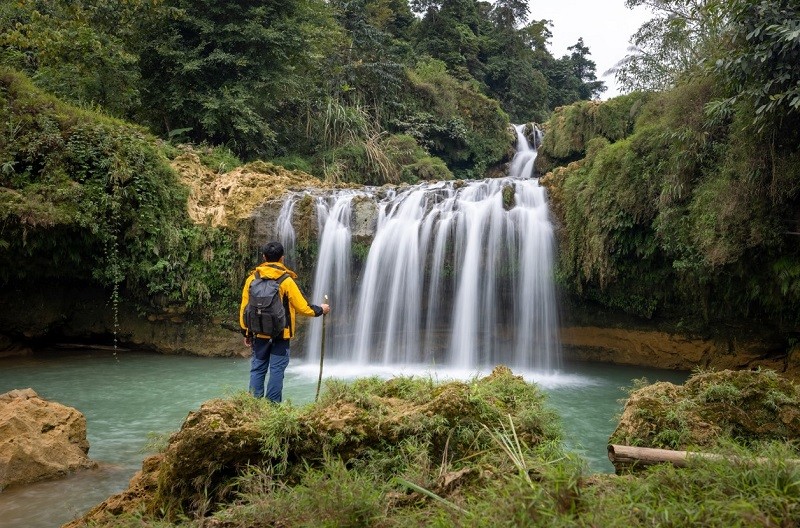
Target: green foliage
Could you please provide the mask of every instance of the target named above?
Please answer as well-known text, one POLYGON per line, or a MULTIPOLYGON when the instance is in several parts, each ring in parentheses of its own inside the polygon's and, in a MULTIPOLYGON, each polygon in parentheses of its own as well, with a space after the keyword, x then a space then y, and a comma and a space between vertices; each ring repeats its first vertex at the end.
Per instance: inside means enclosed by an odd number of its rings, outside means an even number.
POLYGON ((219 174, 225 173, 243 165, 242 161, 228 148, 224 146, 216 146, 200 145, 194 149, 203 165, 219 174))
POLYGON ((800 437, 800 423, 794 418, 800 398, 800 389, 790 381, 769 370, 755 371, 726 371, 717 372, 700 372, 693 374, 683 386, 662 383, 640 388, 631 393, 618 429, 611 436, 610 443, 674 449, 701 448, 724 448, 728 443, 749 446, 761 441, 775 441, 796 442, 800 437))
POLYGON ((4 136, 0 148, 3 158, 12 160, 14 169, 0 178, 3 225, 2 282, 37 280, 45 278, 92 281, 110 287, 124 287, 126 295, 154 308, 177 302, 204 311, 231 301, 240 259, 235 240, 230 233, 191 225, 185 210, 186 191, 177 181, 163 154, 157 150, 154 138, 129 125, 70 107, 51 99, 32 86, 24 76, 5 70, 0 75, 0 121, 14 124, 12 134, 4 136))
POLYGON ((527 3, 514 0, 496 2, 489 6, 470 0, 414 1, 416 11, 424 14, 417 27, 413 45, 419 55, 431 57, 444 63, 448 72, 455 78, 478 86, 482 92, 499 101, 503 109, 514 122, 544 121, 552 110, 558 106, 597 96, 605 89, 602 82, 596 80, 594 62, 589 59, 590 52, 581 39, 569 49, 572 53, 559 59, 554 58, 547 49, 551 37, 550 22, 545 20, 526 21, 530 9, 527 3))
POLYGON ((631 39, 631 52, 611 70, 624 91, 642 90, 647 91, 659 91, 674 87, 682 77, 686 77, 697 70, 703 60, 715 53, 724 29, 730 3, 707 0, 688 2, 681 0, 626 0, 627 8, 647 7, 655 16, 641 26, 631 39))
MULTIPOLYGON (((688 469, 661 464, 625 476, 589 474, 583 461, 565 449, 560 436, 539 436, 530 432, 554 421, 537 389, 499 367, 490 377, 472 381, 439 383, 429 378, 363 378, 350 383, 330 379, 320 401, 301 408, 272 404, 242 393, 230 400, 207 402, 197 413, 193 413, 173 439, 157 474, 159 486, 195 497, 182 513, 157 509, 165 500, 175 507, 177 496, 136 495, 150 507, 121 515, 106 509, 106 516, 93 515, 92 526, 363 526, 386 527, 422 526, 643 527, 673 525, 727 527, 790 525, 800 522, 800 469, 796 442, 766 440, 774 436, 762 430, 757 441, 738 444, 724 439, 705 451, 726 455, 715 459, 690 456, 688 469), (266 442, 264 460, 252 451, 252 441, 260 433, 266 442), (225 461, 191 458, 220 449, 225 461), (286 455, 290 463, 277 472, 273 461, 286 455), (441 446, 429 441, 441 433, 447 438, 441 446), (186 475, 169 463, 201 472, 186 475), (520 419, 522 410, 529 410, 532 420, 520 419), (365 449, 346 451, 359 441, 365 449)), ((743 406, 745 415, 773 402, 778 406, 766 425, 777 425, 781 416, 797 416, 797 390, 772 372, 733 372, 696 374, 685 386, 697 403, 689 405, 670 383, 647 386, 643 380, 632 395, 648 392, 662 407, 651 406, 651 415, 672 413, 668 420, 684 422, 689 427, 708 428, 717 423, 705 416, 682 414, 695 411, 704 400, 709 405, 743 406)), ((681 432, 645 422, 642 428, 667 440, 681 432)))
POLYGON ((276 121, 279 127, 298 127, 287 122, 282 106, 300 103, 309 90, 308 84, 318 80, 320 59, 338 45, 339 33, 325 4, 312 0, 299 0, 279 3, 227 2, 168 0, 162 4, 160 16, 144 19, 139 30, 142 39, 138 47, 142 76, 143 113, 153 128, 165 134, 177 128, 187 129, 192 140, 226 145, 239 155, 246 157, 271 155, 277 148, 276 121))
POLYGON ((408 72, 413 96, 410 102, 416 110, 395 123, 396 127, 415 139, 432 154, 442 159, 457 178, 482 178, 488 168, 498 163, 505 157, 512 142, 508 132, 508 118, 496 102, 479 93, 469 84, 459 82, 447 74, 444 64, 433 59, 419 64, 417 69, 408 72))
POLYGON ((796 133, 800 115, 800 75, 796 66, 800 61, 800 28, 798 24, 800 9, 796 3, 787 0, 776 2, 765 2, 753 0, 736 0, 728 4, 731 15, 727 36, 727 44, 714 64, 714 68, 722 84, 729 89, 729 97, 708 108, 714 113, 728 113, 738 100, 744 100, 751 111, 753 125, 775 127, 781 133, 796 133))
MULTIPOLYGON (((565 209, 566 222, 570 227, 567 246, 561 257, 560 265, 567 275, 578 279, 579 288, 586 284, 597 285, 601 291, 620 280, 619 288, 608 291, 611 298, 608 303, 646 317, 652 316, 654 306, 650 300, 658 296, 663 275, 657 272, 656 243, 653 232, 645 226, 653 219, 654 210, 647 205, 655 200, 657 189, 652 186, 651 168, 645 159, 636 155, 637 148, 629 138, 596 150, 593 158, 587 158, 585 167, 567 179, 564 185, 564 195, 568 197, 565 209), (627 298, 624 302, 614 302, 612 298, 624 291, 627 298), (637 295, 643 296, 641 301, 634 301, 637 295), (628 282, 627 277, 636 278, 628 282)), ((591 143, 602 145, 605 140, 596 137, 591 143)))
MULTIPOLYGON (((294 501, 297 506, 272 513, 278 516, 286 515, 300 523, 325 522, 327 518, 371 518, 385 506, 387 496, 409 488, 403 481, 429 490, 444 473, 480 476, 472 467, 497 467, 500 472, 511 466, 483 426, 504 423, 513 428, 524 457, 535 459, 535 449, 560 445, 561 432, 540 391, 504 367, 497 367, 490 376, 465 383, 456 381, 438 383, 429 378, 397 378, 386 381, 370 378, 348 383, 331 379, 319 401, 299 409, 286 404, 278 406, 241 394, 230 400, 214 400, 188 418, 167 449, 157 475, 158 488, 148 502, 150 510, 173 520, 181 511, 200 516, 219 509, 238 495, 236 502, 244 508, 221 514, 226 519, 244 518, 243 525, 252 525, 255 515, 267 515, 265 507, 294 501), (310 490, 315 485, 319 486, 317 500, 311 500, 310 490)), ((479 480, 471 478, 448 485, 467 489, 479 480)))
MULTIPOLYGON (((444 177, 481 177, 508 157, 509 142, 504 133, 509 114, 516 121, 544 120, 554 106, 597 95, 603 88, 594 76, 594 65, 582 40, 570 49, 572 54, 557 60, 548 53, 549 24, 542 20, 525 24, 529 6, 515 0, 488 7, 475 0, 451 0, 425 3, 429 8, 419 21, 406 0, 370 0, 344 1, 292 0, 287 4, 172 0, 103 0, 99 2, 22 0, 0 6, 0 63, 27 72, 37 85, 67 101, 141 123, 170 142, 221 145, 246 162, 255 158, 309 160, 303 167, 334 181, 381 183, 444 177), (381 142, 395 133, 411 135, 425 152, 408 163, 395 164, 381 142), (431 57, 441 60, 442 70, 428 76, 431 57)), ((5 174, 15 169, 9 160, 0 167, 5 174)))
POLYGON ((357 269, 363 269, 363 267, 366 263, 369 253, 371 246, 367 243, 360 242, 354 241, 351 247, 351 253, 354 266, 357 269))
POLYGON ((388 157, 400 168, 400 180, 407 183, 415 183, 421 180, 448 180, 453 179, 453 175, 443 160, 437 157, 431 156, 421 147, 413 137, 403 134, 397 134, 387 137, 384 142, 388 157))
POLYGON ((648 98, 646 94, 636 93, 614 98, 605 102, 582 102, 559 108, 552 115, 548 122, 541 148, 542 154, 554 159, 568 161, 582 155, 586 151, 588 142, 599 135, 613 143, 632 134, 635 121, 648 98))
POLYGON ((216 515, 215 519, 227 525, 246 526, 283 526, 314 527, 371 526, 383 517, 384 497, 388 487, 385 482, 377 481, 369 475, 349 470, 341 460, 327 458, 320 468, 306 467, 298 483, 291 487, 277 487, 265 493, 263 487, 254 484, 266 478, 256 470, 242 485, 253 490, 242 495, 242 500, 247 506, 228 510, 216 515))
POLYGON ((4 2, 0 7, 0 65, 26 72, 37 86, 71 103, 87 107, 96 108, 120 117, 128 115, 139 105, 139 73, 136 67, 138 57, 127 48, 117 29, 128 24, 147 9, 148 2, 136 1, 105 0, 98 2, 25 0, 17 2, 4 2))
POLYGON ((415 183, 420 180, 431 180, 436 181, 453 179, 454 177, 445 163, 440 158, 427 156, 403 168, 402 180, 411 183, 415 183))
POLYGON ((313 170, 311 162, 307 159, 298 155, 290 155, 274 158, 270 161, 276 165, 282 166, 288 170, 296 170, 311 174, 313 170))
POLYGON ((606 90, 603 82, 596 80, 595 71, 595 63, 589 59, 590 51, 583 43, 583 39, 579 38, 577 43, 567 49, 571 53, 556 60, 545 58, 541 61, 540 69, 547 78, 548 85, 547 96, 547 109, 557 109, 561 106, 570 104, 576 101, 595 99, 606 90))
POLYGON ((746 131, 747 112, 739 112, 726 122, 708 121, 702 109, 720 92, 711 78, 683 84, 666 94, 644 97, 631 94, 628 99, 598 104, 581 103, 559 110, 546 125, 540 167, 555 162, 579 161, 555 172, 560 192, 554 194, 556 209, 566 222, 557 277, 568 289, 583 296, 643 317, 678 314, 687 320, 705 321, 744 316, 795 320, 800 299, 794 292, 792 270, 800 255, 788 242, 785 232, 795 216, 800 167, 796 148, 776 150, 761 138, 746 131), (622 123, 636 123, 627 133, 622 123), (613 103, 615 107, 604 112, 602 108, 613 103))
POLYGON ((766 459, 755 463, 753 452, 736 452, 741 458, 740 463, 728 461, 706 461, 698 459, 686 469, 675 468, 669 465, 654 466, 636 478, 613 478, 582 490, 580 526, 636 527, 653 526, 682 526, 737 527, 767 526, 798 522, 800 517, 793 505, 800 497, 800 471, 796 464, 787 464, 787 459, 797 457, 797 451, 787 444, 775 443, 758 449, 755 454, 762 456, 766 459))

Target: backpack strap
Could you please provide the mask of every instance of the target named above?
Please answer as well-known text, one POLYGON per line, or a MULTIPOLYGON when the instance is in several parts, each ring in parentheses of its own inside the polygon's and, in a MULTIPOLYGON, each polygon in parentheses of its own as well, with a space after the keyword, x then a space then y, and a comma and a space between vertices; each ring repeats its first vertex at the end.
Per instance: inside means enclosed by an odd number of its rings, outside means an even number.
MULTIPOLYGON (((289 299, 288 294, 282 297, 282 302, 284 309, 286 320, 284 328, 289 328, 290 334, 290 338, 293 337, 292 327, 291 314, 289 307, 289 299)), ((279 287, 286 279, 290 277, 289 272, 284 272, 281 276, 276 279, 276 281, 279 287)), ((281 338, 284 336, 281 334, 281 338)))
MULTIPOLYGON (((284 280, 285 280, 290 277, 289 273, 288 272, 284 272, 283 274, 276 279, 275 279, 279 286, 284 280)), ((259 271, 255 269, 254 274, 254 278, 257 279, 262 279, 262 277, 259 271)))

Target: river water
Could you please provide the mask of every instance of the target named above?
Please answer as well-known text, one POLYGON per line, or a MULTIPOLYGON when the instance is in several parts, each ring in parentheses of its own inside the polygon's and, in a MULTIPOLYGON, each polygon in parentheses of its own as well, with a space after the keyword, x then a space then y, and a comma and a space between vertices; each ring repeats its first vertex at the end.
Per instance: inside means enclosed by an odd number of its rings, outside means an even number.
MULTIPOLYGON (((189 412, 196 409, 207 399, 227 396, 246 389, 249 366, 248 359, 167 356, 143 352, 61 351, 0 360, 0 392, 31 387, 42 397, 76 408, 86 416, 91 458, 101 463, 100 469, 81 472, 68 478, 0 491, 0 527, 52 528, 75 518, 114 493, 124 490, 146 455, 153 452, 154 439, 178 430, 189 412)), ((546 375, 520 373, 537 384, 547 393, 549 402, 562 418, 568 444, 585 458, 592 472, 612 472, 613 468, 606 458, 606 441, 616 425, 615 419, 622 409, 619 402, 634 379, 645 377, 650 381, 668 381, 683 383, 687 373, 599 364, 563 365, 560 372, 546 375)), ((423 366, 389 367, 326 363, 324 376, 345 379, 369 375, 388 377, 399 375, 433 376, 436 380, 467 379, 486 372, 452 370, 432 372, 423 366)), ((283 398, 300 405, 313 401, 320 364, 294 359, 287 372, 283 398)))

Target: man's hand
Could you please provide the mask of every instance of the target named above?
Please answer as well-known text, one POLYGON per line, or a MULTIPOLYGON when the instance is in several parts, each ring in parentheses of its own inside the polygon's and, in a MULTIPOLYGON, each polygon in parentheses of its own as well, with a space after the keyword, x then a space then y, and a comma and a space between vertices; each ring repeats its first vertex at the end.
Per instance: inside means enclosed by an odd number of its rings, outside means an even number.
POLYGON ((323 315, 328 314, 330 310, 330 308, 328 304, 321 304, 320 306, 323 312, 323 315))
POLYGON ((251 347, 252 345, 252 341, 251 337, 247 336, 245 337, 244 338, 244 345, 247 347, 251 347))

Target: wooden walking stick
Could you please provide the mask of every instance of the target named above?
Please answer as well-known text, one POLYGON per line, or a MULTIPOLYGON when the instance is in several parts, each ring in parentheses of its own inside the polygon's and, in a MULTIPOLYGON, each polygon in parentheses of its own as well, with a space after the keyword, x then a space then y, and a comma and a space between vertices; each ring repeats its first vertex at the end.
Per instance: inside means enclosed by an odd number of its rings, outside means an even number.
MULTIPOLYGON (((325 315, 323 312, 322 319, 321 348, 320 351, 320 365, 319 376, 317 385, 315 398, 315 402, 317 401, 319 396, 321 384, 323 368, 325 345, 325 315)), ((324 299, 325 304, 328 304, 328 296, 325 294, 324 299)))

